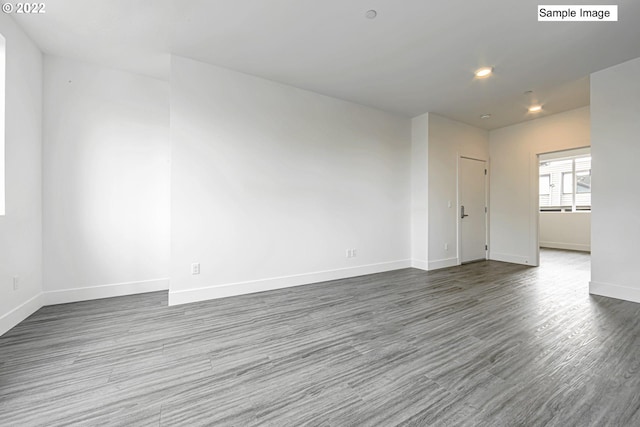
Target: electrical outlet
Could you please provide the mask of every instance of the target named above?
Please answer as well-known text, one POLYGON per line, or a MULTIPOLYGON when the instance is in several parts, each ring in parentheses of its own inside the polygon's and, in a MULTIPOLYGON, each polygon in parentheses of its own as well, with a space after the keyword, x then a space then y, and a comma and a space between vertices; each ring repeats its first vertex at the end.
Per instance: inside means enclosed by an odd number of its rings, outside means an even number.
POLYGON ((351 251, 350 249, 346 249, 345 257, 347 258, 351 258, 351 251))
POLYGON ((357 250, 355 249, 350 250, 352 251, 352 257, 356 257, 357 255, 357 250))
POLYGON ((200 273, 200 263, 192 263, 191 266, 191 274, 194 275, 199 275, 200 273))
POLYGON ((448 243, 445 243, 444 246, 444 250, 447 251, 448 251, 449 247, 448 243))
POLYGON ((16 291, 18 290, 20 285, 19 281, 19 277, 18 276, 14 276, 13 279, 13 290, 16 291))

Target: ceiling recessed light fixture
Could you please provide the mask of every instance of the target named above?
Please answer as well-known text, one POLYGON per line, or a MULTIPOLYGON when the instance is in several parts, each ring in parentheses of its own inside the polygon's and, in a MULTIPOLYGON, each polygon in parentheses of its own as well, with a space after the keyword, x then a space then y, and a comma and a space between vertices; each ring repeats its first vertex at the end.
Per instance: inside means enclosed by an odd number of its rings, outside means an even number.
POLYGON ((536 113, 541 111, 542 110, 542 106, 540 105, 536 105, 529 107, 529 110, 527 110, 531 113, 536 113))
POLYGON ((485 114, 484 114, 479 117, 482 119, 489 119, 491 116, 491 114, 487 114, 489 113, 485 114))
POLYGON ((484 67, 480 68, 475 71, 475 76, 478 78, 483 78, 487 77, 491 75, 493 71, 493 67, 484 67))
POLYGON ((365 14, 366 18, 371 19, 377 18, 376 17, 377 15, 377 11, 375 10, 368 10, 365 14))

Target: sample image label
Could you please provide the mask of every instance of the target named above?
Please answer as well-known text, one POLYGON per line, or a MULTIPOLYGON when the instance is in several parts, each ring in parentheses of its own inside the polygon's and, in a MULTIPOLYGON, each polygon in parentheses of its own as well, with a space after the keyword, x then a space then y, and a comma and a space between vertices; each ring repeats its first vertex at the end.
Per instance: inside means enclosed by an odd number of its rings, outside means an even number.
POLYGON ((618 5, 538 5, 538 21, 618 21, 618 5))

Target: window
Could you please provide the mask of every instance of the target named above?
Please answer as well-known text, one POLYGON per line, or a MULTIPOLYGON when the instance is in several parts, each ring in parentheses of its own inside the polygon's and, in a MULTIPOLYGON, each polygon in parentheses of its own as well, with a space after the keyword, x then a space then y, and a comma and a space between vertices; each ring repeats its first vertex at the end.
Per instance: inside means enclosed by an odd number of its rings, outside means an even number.
POLYGON ((541 211, 582 211, 591 209, 591 157, 587 154, 588 150, 582 149, 572 156, 570 152, 559 153, 557 158, 550 158, 551 155, 545 155, 544 160, 541 155, 539 169, 539 203, 541 211))
POLYGON ((573 189, 573 172, 563 172, 562 175, 562 190, 563 194, 572 194, 574 190, 573 189))
POLYGON ((584 194, 585 193, 591 193, 591 170, 587 171, 582 171, 576 172, 576 192, 584 194))
POLYGON ((549 195, 551 190, 551 175, 547 174, 545 175, 540 175, 539 194, 542 195, 549 195))

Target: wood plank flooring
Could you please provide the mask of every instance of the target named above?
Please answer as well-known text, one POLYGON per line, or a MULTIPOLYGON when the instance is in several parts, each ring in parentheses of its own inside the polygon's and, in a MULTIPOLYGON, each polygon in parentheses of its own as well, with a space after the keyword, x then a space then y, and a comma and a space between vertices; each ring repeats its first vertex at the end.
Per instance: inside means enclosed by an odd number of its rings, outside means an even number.
POLYGON ((143 426, 260 425, 391 426, 395 425, 438 426, 640 426, 640 304, 588 295, 589 254, 545 249, 540 269, 495 262, 482 262, 431 272, 411 269, 168 308, 164 292, 45 307, 0 338, 0 426, 111 425, 143 426))

